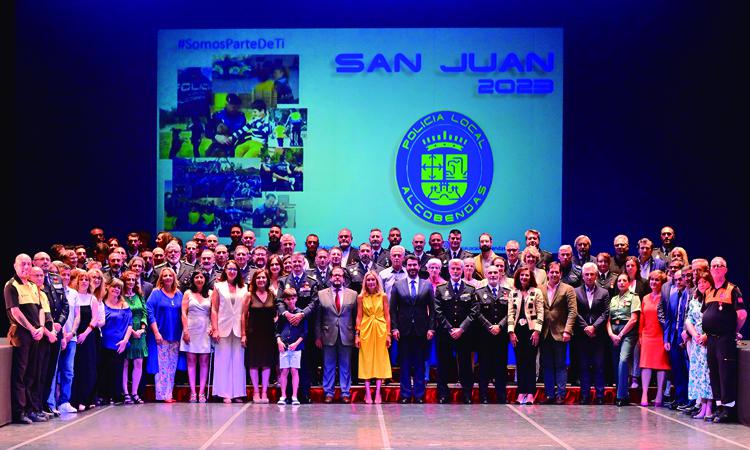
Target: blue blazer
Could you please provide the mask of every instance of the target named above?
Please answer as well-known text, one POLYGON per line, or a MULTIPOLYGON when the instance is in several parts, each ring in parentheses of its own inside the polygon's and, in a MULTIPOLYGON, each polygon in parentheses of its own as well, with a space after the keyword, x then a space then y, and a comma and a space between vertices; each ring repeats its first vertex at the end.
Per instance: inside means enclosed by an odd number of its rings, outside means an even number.
POLYGON ((671 290, 669 297, 664 306, 666 321, 664 325, 664 343, 670 343, 679 338, 684 328, 684 324, 690 299, 690 290, 686 287, 681 295, 677 289, 671 290), (683 320, 678 320, 679 317, 683 320), (680 310, 677 309, 681 306, 680 310))

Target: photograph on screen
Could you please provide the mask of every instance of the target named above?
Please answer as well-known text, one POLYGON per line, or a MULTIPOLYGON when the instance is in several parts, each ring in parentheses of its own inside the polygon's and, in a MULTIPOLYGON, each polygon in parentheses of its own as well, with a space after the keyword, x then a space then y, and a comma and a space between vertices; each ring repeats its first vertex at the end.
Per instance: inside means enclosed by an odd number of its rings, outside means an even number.
POLYGON ((173 161, 172 185, 175 192, 179 192, 189 200, 193 200, 210 197, 219 197, 228 200, 235 198, 261 197, 260 160, 252 158, 236 159, 228 159, 210 159, 190 160, 180 159, 173 161))
POLYGON ((214 57, 212 64, 212 77, 215 91, 250 93, 254 99, 263 99, 272 109, 278 104, 299 104, 299 55, 222 55, 214 57))
POLYGON ((251 228, 269 228, 275 224, 283 228, 296 228, 296 205, 290 202, 290 195, 282 193, 264 192, 262 199, 254 199, 253 201, 255 206, 253 210, 251 228))
POLYGON ((271 111, 269 115, 272 123, 272 131, 273 135, 269 142, 269 146, 282 147, 300 147, 304 146, 304 140, 307 135, 307 119, 308 113, 307 108, 278 108, 271 111))
POLYGON ((301 192, 303 189, 303 148, 270 148, 261 154, 260 170, 261 188, 263 192, 274 191, 292 191, 301 192))

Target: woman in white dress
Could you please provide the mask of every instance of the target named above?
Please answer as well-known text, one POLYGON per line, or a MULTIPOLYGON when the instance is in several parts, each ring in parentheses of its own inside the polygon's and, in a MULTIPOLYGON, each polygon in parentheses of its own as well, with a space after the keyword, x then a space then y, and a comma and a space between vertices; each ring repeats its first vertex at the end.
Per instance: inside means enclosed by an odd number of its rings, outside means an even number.
POLYGON ((210 335, 211 327, 211 292, 208 288, 205 276, 202 271, 194 271, 191 276, 190 286, 183 297, 182 310, 183 336, 180 345, 180 351, 185 352, 187 356, 187 363, 188 377, 191 391, 190 402, 206 403, 206 388, 209 366, 209 359, 211 351, 210 335), (196 372, 198 360, 200 361, 200 388, 196 394, 196 372))
POLYGON ((215 341, 215 355, 213 377, 213 394, 223 398, 224 403, 242 402, 241 397, 247 396, 246 385, 246 374, 244 362, 244 349, 241 344, 241 316, 244 299, 247 293, 247 288, 239 270, 239 264, 233 260, 229 260, 226 265, 219 281, 215 283, 213 292, 211 296, 211 335, 215 341))

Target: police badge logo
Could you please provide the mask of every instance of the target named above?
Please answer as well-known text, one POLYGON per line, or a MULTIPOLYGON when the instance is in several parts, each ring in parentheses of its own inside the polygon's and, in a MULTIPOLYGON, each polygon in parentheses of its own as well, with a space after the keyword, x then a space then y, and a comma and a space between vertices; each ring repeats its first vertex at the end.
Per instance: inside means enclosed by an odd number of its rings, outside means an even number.
POLYGON ((472 119, 460 113, 451 111, 439 111, 424 116, 412 125, 402 140, 397 154, 396 167, 396 176, 400 194, 411 211, 426 222, 443 225, 460 222, 467 219, 478 210, 487 197, 493 178, 493 159, 491 147, 485 133, 472 119))

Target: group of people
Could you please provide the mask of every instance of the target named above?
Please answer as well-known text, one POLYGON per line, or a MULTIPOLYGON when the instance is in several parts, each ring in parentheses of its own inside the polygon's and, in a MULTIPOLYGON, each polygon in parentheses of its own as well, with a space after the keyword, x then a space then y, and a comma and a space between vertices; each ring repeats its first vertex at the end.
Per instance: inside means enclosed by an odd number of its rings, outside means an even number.
POLYGON ((154 375, 156 400, 172 403, 175 372, 182 363, 186 366, 192 402, 207 402, 209 370, 213 363, 212 393, 227 403, 243 401, 249 374, 254 403, 269 403, 268 387, 274 371, 281 386, 280 404, 310 403, 310 387, 320 366, 325 403, 334 402, 337 372, 341 402, 350 403, 352 378, 365 381, 365 403, 382 402, 381 384, 392 377, 391 360, 399 362, 400 403, 425 402, 426 362, 433 351, 437 356, 437 402, 452 402, 448 383, 456 373, 466 403, 472 403, 475 353, 479 360, 479 402, 506 402, 509 347, 516 355, 517 404, 535 403, 538 374, 544 378, 546 404, 565 404, 567 382, 580 380, 580 403, 604 404, 605 355, 611 354, 617 389, 616 406, 629 404, 629 387, 642 386, 641 406, 649 406, 648 394, 654 372, 657 390, 654 406, 664 406, 667 377, 675 390, 670 406, 702 419, 721 422, 736 421, 737 371, 736 340, 747 316, 740 289, 727 280, 727 262, 722 258, 688 260, 686 251, 674 245, 674 229, 662 228, 659 249, 647 238, 639 240, 638 256, 630 255, 628 237, 621 235, 614 239, 614 253, 591 254, 591 240, 584 235, 558 249, 557 258, 540 248, 540 232, 528 229, 523 252, 515 239, 505 243, 505 256, 494 254, 492 235, 481 233, 476 256, 463 249, 460 229, 449 231, 447 246, 441 233, 415 234, 410 252, 403 245, 399 228, 389 229, 386 248, 382 230, 372 229, 367 241, 353 248, 351 231, 345 228, 338 233, 338 246, 322 249, 316 234, 306 236, 304 252, 296 252, 296 239, 275 224, 268 229, 268 246, 256 245, 255 232, 233 225, 227 246, 199 231, 186 243, 166 232, 158 233, 154 249, 146 249, 139 233, 129 233, 125 248, 97 227, 91 231, 93 249, 109 248, 106 260, 88 258, 85 246, 53 246, 53 258, 43 252, 15 257, 15 276, 6 283, 4 292, 13 348, 13 417, 22 424, 43 421, 59 413, 85 410, 102 402, 143 403, 139 395, 143 368, 154 375))

